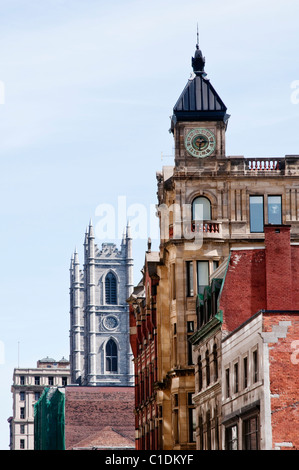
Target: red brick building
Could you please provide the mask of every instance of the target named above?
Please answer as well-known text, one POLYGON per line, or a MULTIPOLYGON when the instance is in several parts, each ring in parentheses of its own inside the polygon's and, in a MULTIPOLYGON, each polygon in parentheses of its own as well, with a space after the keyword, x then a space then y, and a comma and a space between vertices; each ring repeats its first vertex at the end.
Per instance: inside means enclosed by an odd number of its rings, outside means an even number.
POLYGON ((197 331, 192 340, 196 350, 196 375, 194 400, 196 404, 197 424, 197 449, 204 449, 250 450, 289 449, 299 449, 299 317, 298 266, 299 244, 291 241, 290 226, 274 225, 264 227, 265 237, 264 246, 250 246, 231 249, 222 278, 222 286, 218 296, 216 313, 197 331), (211 342, 218 348, 218 363, 216 368, 214 357, 206 353, 211 342))
POLYGON ((134 399, 134 387, 98 387, 70 386, 65 388, 65 447, 67 450, 78 449, 96 449, 100 450, 123 449, 127 449, 134 450, 135 446, 134 399))
POLYGON ((263 248, 249 246, 242 250, 238 248, 231 250, 230 258, 220 301, 220 308, 223 312, 223 329, 231 331, 253 314, 262 309, 267 310, 294 310, 299 309, 299 245, 295 242, 291 243, 290 234, 290 226, 278 226, 270 225, 265 227, 265 244, 263 248))
POLYGON ((156 307, 156 288, 158 284, 158 279, 156 268, 159 261, 159 253, 151 252, 150 247, 146 253, 142 279, 136 287, 128 300, 130 308, 130 337, 131 345, 134 357, 135 371, 135 416, 136 438, 136 450, 161 449, 161 433, 160 435, 161 427, 159 425, 162 418, 155 400, 157 392, 155 386, 157 382, 157 330, 156 307))

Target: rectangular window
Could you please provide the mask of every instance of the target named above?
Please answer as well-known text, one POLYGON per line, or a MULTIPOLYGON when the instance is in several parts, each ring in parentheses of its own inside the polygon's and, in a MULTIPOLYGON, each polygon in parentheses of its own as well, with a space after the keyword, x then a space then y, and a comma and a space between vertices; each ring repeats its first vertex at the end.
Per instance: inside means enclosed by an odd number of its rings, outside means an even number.
POLYGON ((254 351, 253 352, 253 383, 256 383, 258 380, 258 357, 257 350, 256 350, 254 351))
POLYGON ((238 376, 238 363, 235 363, 234 366, 234 393, 238 393, 239 389, 238 376))
POLYGON ((51 375, 49 378, 48 376, 48 384, 49 386, 53 386, 54 384, 54 379, 51 375))
POLYGON ((230 372, 228 367, 225 372, 226 388, 226 397, 227 399, 230 395, 230 372))
POLYGON ((206 363, 206 386, 209 386, 210 384, 210 358, 209 351, 207 350, 205 355, 206 363))
POLYGON ((282 222, 282 213, 281 196, 268 196, 268 224, 280 225, 282 222))
POLYGON ((213 349, 213 355, 214 373, 214 381, 217 381, 218 379, 218 357, 217 344, 214 344, 213 349))
POLYGON ((178 443, 179 441, 179 426, 178 407, 178 394, 174 394, 173 397, 173 408, 174 406, 173 413, 173 421, 174 439, 175 443, 178 443))
POLYGON ((244 450, 259 450, 258 433, 258 416, 255 416, 248 419, 244 420, 243 424, 244 440, 244 450))
POLYGON ((245 389, 248 385, 248 361, 247 357, 244 357, 243 362, 243 386, 245 389))
POLYGON ((187 341, 188 359, 188 365, 193 365, 193 346, 191 342, 189 340, 192 335, 193 335, 194 331, 194 322, 192 321, 188 321, 187 324, 187 341))
POLYGON ((25 419, 25 409, 26 408, 22 407, 20 409, 20 419, 25 419))
POLYGON ((174 323, 173 328, 173 358, 174 364, 176 367, 177 363, 177 336, 176 323, 174 323))
POLYGON ((22 424, 20 426, 20 434, 25 434, 25 426, 26 425, 22 424))
POLYGON ((26 392, 22 391, 20 393, 20 401, 24 401, 25 399, 25 393, 26 392))
POLYGON ((66 386, 67 384, 67 377, 62 377, 62 386, 66 386))
POLYGON ((238 431, 237 424, 234 425, 229 427, 228 426, 225 430, 225 444, 226 450, 238 450, 238 431))
POLYGON ((26 440, 22 439, 20 441, 20 449, 25 449, 25 441, 26 440))
POLYGON ((40 385, 40 378, 41 377, 37 376, 35 378, 35 385, 40 385))
POLYGON ((40 392, 35 392, 35 401, 38 401, 40 397, 40 392))
POLYGON ((20 376, 20 385, 25 385, 25 377, 24 376, 20 376))
POLYGON ((175 270, 175 266, 174 262, 171 266, 171 271, 172 293, 172 299, 175 300, 176 298, 176 281, 175 270))
POLYGON ((250 196, 250 232, 255 233, 263 232, 264 230, 264 211, 263 196, 250 196))
POLYGON ((203 382, 203 378, 202 365, 201 356, 198 356, 198 387, 200 392, 202 390, 203 382))
MULTIPOLYGON (((196 418, 195 409, 193 405, 191 407, 190 405, 188 409, 189 419, 189 442, 195 442, 196 440, 196 418)), ((188 403, 189 401, 189 397, 191 394, 191 404, 189 403, 187 404, 191 405, 192 403, 192 393, 188 393, 188 403)))
POLYGON ((194 295, 193 284, 193 262, 191 261, 187 261, 186 264, 187 283, 187 296, 191 297, 194 295))
POLYGON ((219 261, 217 260, 213 260, 213 272, 217 269, 219 265, 219 261))
POLYGON ((204 287, 209 285, 209 262, 207 261, 197 261, 197 290, 198 294, 202 294, 204 290, 204 287))

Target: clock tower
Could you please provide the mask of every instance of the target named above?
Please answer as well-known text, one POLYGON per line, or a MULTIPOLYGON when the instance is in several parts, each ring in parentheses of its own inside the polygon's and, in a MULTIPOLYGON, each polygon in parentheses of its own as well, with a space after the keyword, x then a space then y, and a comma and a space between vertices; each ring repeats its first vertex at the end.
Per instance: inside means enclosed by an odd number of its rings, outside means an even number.
POLYGON ((176 150, 175 157, 175 164, 177 168, 192 167, 197 168, 202 165, 202 159, 209 157, 215 159, 222 158, 225 154, 225 134, 229 117, 226 107, 207 77, 205 70, 205 60, 197 42, 195 54, 192 60, 192 64, 193 72, 178 100, 174 107, 171 122, 171 131, 174 135, 175 145, 176 150))
POLYGON ((218 273, 217 269, 229 253, 229 245, 223 241, 229 234, 229 223, 227 211, 230 206, 225 170, 230 163, 225 151, 225 136, 229 117, 226 106, 212 85, 205 71, 205 61, 197 40, 195 53, 192 59, 192 73, 173 108, 170 131, 174 136, 175 152, 174 165, 162 168, 162 172, 157 172, 158 192, 158 203, 161 239, 159 256, 161 261, 157 268, 159 283, 157 290, 157 345, 158 379, 157 408, 163 419, 160 424, 162 429, 156 434, 164 436, 159 445, 162 449, 196 449, 196 433, 199 426, 199 419, 195 414, 195 405, 192 400, 192 396, 195 391, 195 366, 190 339, 197 326, 197 314, 199 302, 204 300, 205 287, 209 286, 213 294, 218 290, 218 284, 214 282, 210 287, 210 279, 218 273), (172 423, 171 428, 163 423, 172 423))

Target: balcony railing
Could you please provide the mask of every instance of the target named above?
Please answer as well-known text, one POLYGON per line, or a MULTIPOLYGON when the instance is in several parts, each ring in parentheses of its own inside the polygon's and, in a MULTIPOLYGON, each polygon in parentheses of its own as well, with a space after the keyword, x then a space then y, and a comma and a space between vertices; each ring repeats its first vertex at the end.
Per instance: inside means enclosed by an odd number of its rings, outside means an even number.
POLYGON ((210 234, 215 233, 219 233, 220 229, 220 227, 219 223, 215 222, 208 221, 196 222, 198 221, 193 221, 191 225, 191 228, 192 232, 201 233, 208 233, 210 234))
POLYGON ((279 160, 271 158, 258 158, 250 159, 250 157, 247 161, 248 169, 254 171, 270 171, 281 170, 284 163, 279 160))
MULTIPOLYGON (((221 231, 221 223, 220 223, 213 221, 192 221, 190 226, 191 232, 189 233, 201 233, 204 235, 208 236, 219 235, 221 231)), ((169 225, 169 239, 173 239, 174 237, 174 230, 173 225, 169 225)), ((178 232, 176 232, 176 238, 184 238, 182 234, 182 236, 178 236, 178 232)), ((181 233, 183 234, 183 230, 181 233)))

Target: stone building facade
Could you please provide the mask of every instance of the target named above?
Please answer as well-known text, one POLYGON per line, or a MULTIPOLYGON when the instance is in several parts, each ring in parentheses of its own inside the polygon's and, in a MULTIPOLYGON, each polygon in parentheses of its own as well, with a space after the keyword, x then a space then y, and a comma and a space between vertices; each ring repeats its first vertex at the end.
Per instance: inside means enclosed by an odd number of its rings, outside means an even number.
POLYGON ((134 386, 133 358, 130 345, 129 334, 129 317, 127 299, 133 290, 133 271, 132 242, 129 225, 124 236, 119 250, 114 243, 103 243, 101 249, 96 246, 92 222, 85 234, 84 251, 84 267, 80 270, 77 250, 72 257, 70 271, 70 358, 72 383, 95 386, 99 385, 134 386))
POLYGON ((266 311, 261 310, 222 340, 222 438, 223 448, 229 450, 299 450, 298 429, 298 363, 298 329, 299 311, 266 311))
POLYGON ((37 403, 46 387, 66 387, 70 382, 70 366, 69 361, 63 358, 58 362, 52 358, 47 357, 38 361, 36 368, 15 368, 13 374, 13 384, 11 388, 13 399, 13 416, 9 419, 10 429, 10 450, 34 450, 34 405, 37 403))
MULTIPOLYGON (((276 158, 246 158, 242 156, 227 156, 225 149, 225 138, 228 121, 227 109, 205 73, 205 61, 198 45, 192 62, 193 72, 174 108, 171 125, 175 146, 175 156, 174 167, 165 167, 157 173, 158 191, 158 209, 161 234, 159 260, 157 267, 159 282, 157 289, 157 363, 156 404, 163 414, 162 429, 162 449, 195 449, 201 427, 209 434, 212 425, 216 441, 210 448, 221 447, 221 364, 218 359, 221 355, 221 337, 222 319, 217 310, 210 324, 211 310, 206 310, 202 325, 198 323, 197 311, 200 303, 208 305, 215 310, 225 263, 229 259, 232 248, 241 250, 263 248, 265 241, 264 225, 290 225, 290 238, 293 244, 299 241, 298 183, 299 169, 299 157, 289 155, 276 158), (214 390, 205 391, 205 397, 197 395, 195 380, 199 359, 205 371, 210 364, 208 383, 214 390), (201 350, 198 343, 193 353, 189 340, 200 325, 206 329, 200 341, 206 342, 201 350), (210 401, 209 409, 204 415, 208 422, 202 422, 196 408, 202 404, 202 400, 210 401)), ((240 325, 244 320, 235 313, 233 317, 240 325)), ((250 279, 259 274, 257 269, 250 272, 250 279)), ((247 292, 242 292, 243 297, 247 299, 247 292)))

